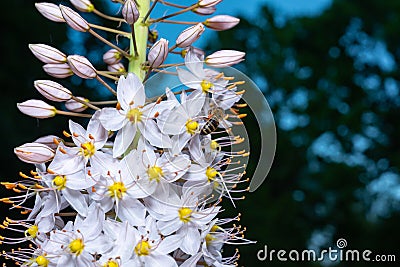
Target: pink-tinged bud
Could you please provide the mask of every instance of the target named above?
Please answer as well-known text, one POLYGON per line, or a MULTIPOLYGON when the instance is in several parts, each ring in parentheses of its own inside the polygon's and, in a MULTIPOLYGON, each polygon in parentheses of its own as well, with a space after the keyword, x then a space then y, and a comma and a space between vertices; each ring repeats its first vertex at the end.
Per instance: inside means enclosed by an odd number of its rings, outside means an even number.
POLYGON ((70 0, 71 4, 77 9, 80 11, 85 12, 91 12, 95 9, 93 4, 88 0, 70 0))
POLYGON ((83 32, 87 32, 90 28, 88 22, 84 19, 76 12, 70 8, 62 5, 59 5, 62 15, 66 23, 72 28, 78 31, 83 32))
MULTIPOLYGON (((69 110, 75 112, 81 112, 87 109, 88 107, 85 105, 81 103, 76 101, 77 100, 70 99, 72 100, 68 100, 65 104, 65 107, 69 110)), ((83 97, 76 97, 79 99, 85 102, 89 102, 89 100, 83 97)))
POLYGON ((71 69, 75 74, 84 79, 92 79, 98 76, 96 70, 86 57, 85 59, 85 57, 78 55, 71 55, 67 57, 68 63, 71 68, 71 69))
POLYGON ((110 65, 115 64, 121 61, 122 57, 123 57, 121 53, 118 50, 114 49, 109 49, 103 56, 103 60, 106 64, 110 65))
POLYGON ((199 23, 186 29, 179 35, 176 41, 176 45, 179 47, 184 48, 189 46, 199 39, 199 38, 204 31, 205 29, 203 24, 201 23, 199 23))
POLYGON ((67 59, 66 55, 57 49, 53 47, 43 44, 29 44, 29 48, 34 55, 41 61, 45 63, 55 64, 60 63, 64 63, 68 60, 67 59))
POLYGON ((122 14, 124 18, 128 24, 134 24, 138 19, 140 14, 136 4, 134 0, 126 0, 123 6, 122 13, 122 14))
POLYGON ((202 7, 209 7, 214 6, 223 1, 221 0, 200 0, 198 3, 199 6, 202 7))
POLYGON ((39 143, 47 146, 54 150, 57 149, 58 145, 54 140, 60 142, 63 140, 57 136, 53 135, 48 135, 39 138, 34 141, 34 143, 39 143))
POLYGON ((123 64, 121 63, 115 63, 117 64, 108 65, 107 67, 108 71, 113 72, 125 73, 126 71, 126 70, 123 64))
POLYGON ((220 68, 231 66, 239 63, 244 60, 245 53, 240 51, 232 50, 220 50, 206 57, 205 62, 208 65, 213 67, 220 68))
POLYGON ((73 75, 73 73, 70 67, 67 63, 64 63, 60 64, 47 64, 43 65, 43 68, 46 73, 53 77, 58 78, 66 78, 73 75))
POLYGON ((199 15, 209 15, 213 14, 216 10, 216 7, 212 6, 208 7, 199 7, 192 10, 195 13, 199 15))
POLYGON ((213 29, 217 31, 221 31, 230 29, 237 25, 240 21, 238 18, 227 15, 218 15, 211 18, 207 19, 202 23, 209 28, 213 29))
POLYGON ((41 100, 37 100, 31 99, 33 100, 28 100, 22 103, 17 103, 17 108, 23 113, 29 116, 41 119, 45 118, 49 118, 55 116, 56 114, 56 108, 48 104, 41 100))
POLYGON ((18 147, 14 148, 14 152, 18 158, 22 161, 27 163, 38 164, 44 163, 49 161, 52 160, 55 155, 55 151, 51 148, 43 144, 39 143, 26 143, 18 147))
POLYGON ((65 21, 61 13, 60 8, 56 5, 52 3, 43 2, 41 3, 35 3, 35 6, 40 13, 46 18, 52 21, 57 22, 65 22, 65 21))
POLYGON ((164 62, 168 55, 169 50, 168 47, 169 43, 167 39, 162 38, 154 44, 149 51, 148 55, 148 59, 149 63, 152 68, 156 68, 158 67, 164 62))
POLYGON ((58 102, 63 102, 68 100, 72 98, 72 93, 67 89, 61 85, 53 81, 49 80, 36 80, 34 83, 35 88, 45 97, 50 100, 58 102))

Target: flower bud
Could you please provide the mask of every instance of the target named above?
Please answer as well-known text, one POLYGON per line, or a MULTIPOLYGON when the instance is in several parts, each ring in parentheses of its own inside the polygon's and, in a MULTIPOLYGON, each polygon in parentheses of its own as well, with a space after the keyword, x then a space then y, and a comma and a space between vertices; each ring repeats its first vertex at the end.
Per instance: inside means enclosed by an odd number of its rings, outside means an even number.
POLYGON ((65 22, 65 21, 61 13, 60 8, 56 5, 52 3, 43 2, 41 3, 35 3, 35 6, 40 13, 46 18, 52 21, 57 22, 65 22))
POLYGON ((89 61, 88 59, 82 56, 78 55, 71 55, 67 57, 67 58, 69 66, 70 66, 73 73, 84 79, 92 79, 96 77, 97 75, 96 69, 93 66, 89 61))
POLYGON ((138 20, 140 14, 136 4, 134 0, 126 0, 123 6, 122 13, 123 16, 127 23, 132 25, 133 24, 138 20))
POLYGON ((77 9, 80 11, 85 12, 91 12, 95 9, 93 4, 92 4, 90 0, 70 0, 71 4, 77 9))
POLYGON ((29 116, 41 119, 45 118, 49 118, 55 116, 56 114, 56 108, 48 104, 41 100, 30 99, 22 103, 17 103, 17 108, 23 113, 29 116))
POLYGON ((87 32, 90 28, 88 22, 84 19, 76 12, 70 8, 62 5, 59 5, 62 15, 66 23, 72 28, 78 31, 83 32, 87 32))
POLYGON ((186 29, 180 34, 176 40, 176 45, 179 47, 184 48, 189 46, 197 40, 205 30, 204 25, 201 23, 199 23, 186 29))
POLYGON ((57 136, 53 135, 48 135, 39 138, 34 141, 34 143, 39 143, 47 146, 54 150, 57 149, 58 145, 58 144, 53 141, 56 140, 59 142, 60 142, 63 140, 57 136))
POLYGON ((207 19, 202 23, 209 28, 213 29, 217 31, 221 31, 230 29, 237 25, 240 21, 238 18, 227 15, 218 15, 211 18, 207 19))
POLYGON ((239 63, 244 60, 245 53, 240 51, 232 50, 220 50, 206 57, 205 62, 208 65, 213 67, 220 68, 231 66, 239 63))
POLYGON ((199 6, 202 7, 211 7, 216 5, 222 1, 223 0, 200 0, 198 3, 199 6))
POLYGON ((45 97, 50 100, 58 102, 62 102, 71 99, 72 95, 72 93, 67 89, 61 85, 53 81, 49 80, 36 80, 34 83, 35 88, 45 97))
POLYGON ((216 10, 217 9, 213 6, 209 6, 211 7, 199 7, 192 10, 195 13, 199 15, 209 15, 213 14, 216 10))
POLYGON ((103 60, 106 64, 110 65, 115 64, 121 61, 122 57, 122 55, 118 50, 114 49, 109 49, 103 56, 103 60))
MULTIPOLYGON (((77 100, 70 99, 65 103, 65 107, 69 110, 75 112, 81 112, 87 109, 88 107, 85 105, 81 103, 76 101, 77 100)), ((89 100, 83 97, 76 97, 79 99, 85 102, 89 102, 89 100)))
POLYGON ((123 64, 121 63, 115 63, 117 64, 108 65, 107 67, 108 71, 113 72, 117 72, 122 73, 126 72, 126 70, 123 64))
POLYGON ((57 49, 53 47, 43 44, 29 44, 29 48, 34 55, 41 61, 45 63, 55 64, 60 63, 65 63, 67 60, 66 55, 57 49))
POLYGON ((63 63, 61 64, 47 64, 43 65, 43 68, 46 73, 53 77, 58 78, 65 78, 70 76, 74 74, 73 73, 71 69, 67 63, 63 63))
POLYGON ((148 55, 148 59, 149 63, 152 68, 156 68, 158 67, 164 62, 168 55, 168 44, 169 44, 168 40, 162 38, 154 44, 149 51, 148 55))
POLYGON ((52 160, 55 155, 55 151, 51 148, 46 145, 39 143, 26 143, 18 147, 14 148, 14 152, 18 158, 22 161, 27 163, 38 164, 44 163, 49 161, 52 160))

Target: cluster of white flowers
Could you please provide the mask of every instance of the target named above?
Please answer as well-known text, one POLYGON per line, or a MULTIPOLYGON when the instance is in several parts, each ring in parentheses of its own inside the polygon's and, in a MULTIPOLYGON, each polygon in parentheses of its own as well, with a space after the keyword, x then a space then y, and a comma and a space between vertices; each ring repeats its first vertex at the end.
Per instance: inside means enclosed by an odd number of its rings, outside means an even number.
POLYGON ((176 44, 169 48, 167 39, 155 40, 149 28, 153 23, 170 22, 167 18, 186 12, 194 12, 201 15, 211 15, 220 1, 202 0, 188 7, 181 6, 164 1, 159 2, 181 10, 158 19, 150 19, 149 15, 158 1, 140 0, 113 1, 122 3, 121 18, 108 16, 97 10, 89 0, 71 0, 72 5, 82 12, 92 12, 102 17, 129 25, 131 32, 124 32, 119 29, 110 29, 89 23, 69 7, 47 3, 37 3, 36 7, 46 18, 58 22, 65 22, 75 30, 90 33, 112 47, 103 57, 109 71, 98 71, 85 57, 77 55, 68 56, 57 49, 43 44, 30 44, 30 49, 38 59, 45 63, 44 70, 53 77, 64 78, 74 74, 85 79, 96 79, 117 97, 115 101, 95 102, 76 96, 61 84, 48 80, 35 81, 35 88, 48 100, 64 103, 60 110, 41 100, 29 100, 17 105, 20 111, 35 118, 48 118, 58 114, 88 118, 86 128, 70 119, 68 131, 64 131, 64 139, 53 135, 43 137, 15 148, 15 153, 22 161, 34 164, 36 169, 29 175, 20 173, 23 180, 16 182, 2 182, 5 187, 20 194, 0 200, 29 215, 25 220, 6 219, 1 227, 23 233, 20 238, 2 237, 2 242, 13 244, 28 241, 32 243, 29 247, 2 253, 23 266, 61 267, 88 266, 118 267, 149 266, 234 266, 239 256, 237 252, 231 257, 222 257, 222 245, 251 243, 243 237, 244 229, 234 224, 240 218, 219 219, 223 196, 233 202, 244 197, 239 194, 247 190, 236 186, 248 180, 241 180, 246 168, 238 158, 249 156, 247 151, 234 151, 233 146, 244 140, 233 134, 230 126, 241 123, 239 109, 246 105, 237 103, 243 94, 237 87, 242 84, 213 69, 203 67, 204 63, 213 67, 227 67, 242 61, 245 53, 229 50, 218 51, 204 59, 204 54, 198 49, 191 46, 207 27, 217 30, 229 29, 238 23, 238 19, 224 15, 215 16, 184 30, 176 40, 176 44), (148 99, 145 94, 146 82, 152 72, 163 72, 164 62, 171 52, 184 55, 185 64, 177 64, 176 73, 185 89, 176 93, 166 87, 164 96, 148 99), (93 29, 107 30, 131 39, 131 50, 127 52, 97 34, 93 29), (36 198, 32 209, 25 205, 28 198, 36 198), (124 57, 129 62, 128 73, 121 61, 124 57), (116 80, 116 91, 107 79, 116 80), (148 44, 153 45, 146 51, 148 44))

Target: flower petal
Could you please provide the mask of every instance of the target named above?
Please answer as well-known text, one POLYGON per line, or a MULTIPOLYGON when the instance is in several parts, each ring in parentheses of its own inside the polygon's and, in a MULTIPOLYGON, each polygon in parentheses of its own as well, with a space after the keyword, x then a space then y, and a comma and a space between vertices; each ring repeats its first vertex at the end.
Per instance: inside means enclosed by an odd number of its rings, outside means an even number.
POLYGON ((133 123, 128 123, 119 131, 116 137, 114 142, 113 153, 113 157, 116 158, 123 154, 128 148, 132 142, 136 133, 136 125, 132 124, 133 123))
POLYGON ((145 122, 137 124, 140 130, 145 139, 149 141, 151 145, 158 147, 165 148, 170 148, 172 145, 170 137, 167 135, 162 133, 155 122, 152 120, 146 120, 145 122))
POLYGON ((103 108, 100 112, 99 117, 98 117, 101 123, 105 129, 113 131, 116 131, 122 128, 127 121, 125 116, 121 114, 121 112, 114 108, 103 108))

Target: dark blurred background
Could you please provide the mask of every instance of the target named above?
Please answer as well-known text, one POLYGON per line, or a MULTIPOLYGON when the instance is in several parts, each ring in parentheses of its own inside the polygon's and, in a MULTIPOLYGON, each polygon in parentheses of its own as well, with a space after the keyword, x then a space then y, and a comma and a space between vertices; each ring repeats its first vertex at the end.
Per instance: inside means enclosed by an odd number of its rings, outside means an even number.
MULTIPOLYGON (((374 254, 393 254, 400 261, 399 245, 400 235, 400 178, 399 174, 400 158, 400 99, 399 94, 400 76, 398 63, 400 58, 400 2, 396 0, 287 1, 285 6, 279 8, 270 1, 256 1, 255 8, 244 12, 242 1, 224 1, 224 7, 241 6, 241 24, 232 30, 214 35, 202 41, 208 52, 220 49, 235 49, 247 52, 246 62, 238 67, 256 82, 268 100, 276 120, 278 141, 275 161, 265 183, 255 192, 247 195, 245 201, 239 202, 236 210, 228 209, 227 214, 242 213, 241 224, 247 227, 246 237, 258 243, 240 247, 241 255, 240 266, 299 266, 297 262, 259 261, 256 253, 267 245, 269 249, 313 249, 317 251, 330 247, 335 248, 337 238, 347 239, 347 249, 371 250, 374 254), (311 12, 296 12, 305 3, 311 12), (312 5, 322 1, 325 5, 313 9, 312 5)), ((101 64, 100 53, 107 50, 101 45, 95 50, 88 49, 99 43, 87 40, 78 34, 67 31, 64 25, 48 22, 34 8, 34 1, 14 0, 7 2, 7 11, 0 16, 2 31, 0 47, 2 61, 0 74, 4 101, 1 106, 3 116, 1 160, 2 164, 1 181, 16 180, 20 170, 27 172, 30 167, 19 162, 12 152, 14 147, 46 134, 60 135, 67 126, 67 119, 60 117, 39 121, 19 114, 15 104, 31 98, 42 99, 33 87, 33 80, 48 78, 41 68, 41 63, 29 52, 28 43, 44 43, 53 45, 68 53, 86 53, 97 64, 101 64)), ((95 85, 74 78, 62 82, 78 95, 92 96, 97 99, 107 98, 106 94, 96 95, 95 85)), ((399 266, 395 263, 322 261, 324 262, 302 262, 301 266, 399 266)), ((2 218, 16 216, 2 206, 2 218)), ((93 1, 101 10, 103 1, 93 1)), ((251 120, 246 120, 247 126, 253 127, 251 120)), ((1 196, 10 194, 1 189, 1 196)), ((255 160, 248 167, 254 168, 255 160)), ((258 136, 249 136, 254 141, 258 136)), ((229 13, 221 9, 219 13, 229 13)))

